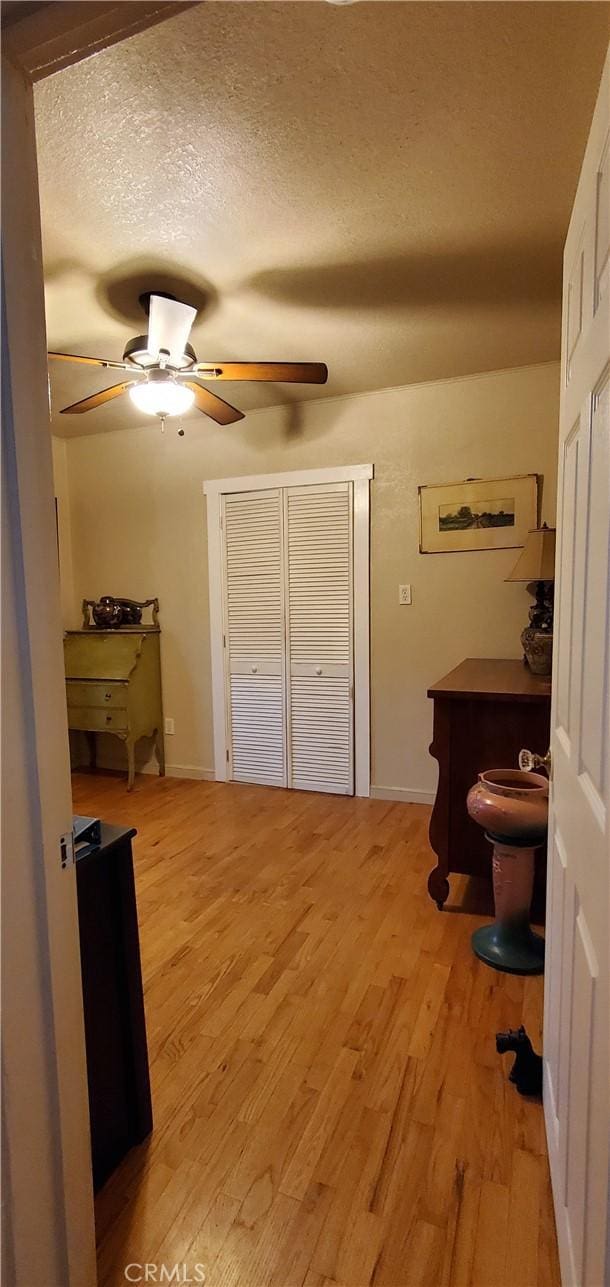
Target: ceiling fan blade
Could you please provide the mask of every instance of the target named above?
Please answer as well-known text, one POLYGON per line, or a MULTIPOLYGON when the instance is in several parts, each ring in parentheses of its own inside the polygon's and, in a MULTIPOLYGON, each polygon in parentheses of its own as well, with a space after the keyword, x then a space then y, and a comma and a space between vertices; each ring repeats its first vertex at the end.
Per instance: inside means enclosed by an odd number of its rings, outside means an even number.
POLYGON ((210 378, 233 381, 268 381, 325 384, 329 375, 326 365, 322 363, 231 362, 211 363, 197 363, 194 369, 201 378, 210 378))
POLYGON ((99 406, 119 396, 137 382, 132 380, 112 386, 90 396, 66 407, 61 410, 60 414, 78 414, 86 412, 99 406))
POLYGON ((47 356, 51 359, 94 365, 115 369, 130 369, 129 365, 124 362, 110 360, 80 355, 69 354, 54 352, 48 352, 47 356))
POLYGON ((221 425, 226 425, 234 423, 244 418, 244 413, 233 407, 228 403, 195 381, 183 381, 195 394, 195 401, 198 409, 221 425))
POLYGON ((179 366, 182 360, 192 325, 196 316, 196 309, 175 300, 151 293, 149 308, 148 351, 156 360, 161 350, 167 351, 170 356, 170 363, 175 366, 179 366))

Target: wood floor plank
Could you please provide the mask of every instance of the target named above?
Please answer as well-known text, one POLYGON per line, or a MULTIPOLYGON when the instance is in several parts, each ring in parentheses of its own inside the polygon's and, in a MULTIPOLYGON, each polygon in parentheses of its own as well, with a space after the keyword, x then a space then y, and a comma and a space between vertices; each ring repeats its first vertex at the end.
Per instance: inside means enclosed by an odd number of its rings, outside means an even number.
POLYGON ((371 1194, 375 1176, 381 1164, 389 1127, 388 1119, 372 1110, 366 1108, 359 1118, 358 1127, 352 1138, 334 1187, 334 1197, 313 1255, 312 1266, 329 1279, 337 1280, 339 1257, 343 1254, 344 1242, 350 1221, 358 1212, 372 1209, 371 1194))
POLYGON ((513 1152, 509 1202, 507 1245, 505 1272, 506 1281, 517 1281, 525 1287, 531 1287, 538 1281, 538 1234, 540 1222, 539 1198, 540 1178, 539 1160, 532 1154, 519 1149, 513 1152))
POLYGON ((488 1284, 492 1287, 506 1287, 515 1280, 510 1267, 508 1232, 509 1200, 509 1188, 485 1179, 481 1187, 471 1280, 473 1287, 488 1284))
POLYGON ((155 1126, 151 1140, 129 1154, 96 1198, 100 1287, 124 1287, 126 1264, 204 1267, 208 1287, 499 1287, 518 1280, 520 1287, 560 1287, 541 1105, 521 1098, 507 1079, 510 1065, 495 1052, 495 1030, 525 1021, 536 1045, 541 1041, 542 981, 498 975, 473 957, 469 939, 490 906, 461 876, 452 880, 451 912, 439 913, 425 891, 433 859, 427 843, 428 810, 425 806, 317 795, 243 785, 139 777, 130 796, 117 775, 80 773, 74 777, 75 810, 136 827, 135 862, 155 1126))
POLYGON ((456 1168, 454 1195, 448 1215, 444 1246, 443 1262, 439 1287, 468 1287, 472 1282, 472 1269, 475 1251, 481 1184, 466 1167, 456 1168))
POLYGON ((316 1107, 304 1131, 296 1151, 282 1179, 281 1188, 283 1193, 296 1199, 303 1199, 328 1136, 331 1132, 343 1105, 349 1093, 350 1085, 358 1059, 358 1052, 343 1047, 320 1093, 316 1107))

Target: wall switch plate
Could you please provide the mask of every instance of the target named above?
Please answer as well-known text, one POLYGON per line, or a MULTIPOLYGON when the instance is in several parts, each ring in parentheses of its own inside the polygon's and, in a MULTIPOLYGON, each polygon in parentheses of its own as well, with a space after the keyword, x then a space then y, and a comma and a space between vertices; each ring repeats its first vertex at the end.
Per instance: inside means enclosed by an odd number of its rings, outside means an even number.
POLYGON ((173 735, 175 732, 174 719, 169 717, 164 719, 164 730, 166 735, 173 735))
POLYGON ((411 605, 412 601, 411 584, 406 584, 404 585, 399 585, 399 605, 411 605))

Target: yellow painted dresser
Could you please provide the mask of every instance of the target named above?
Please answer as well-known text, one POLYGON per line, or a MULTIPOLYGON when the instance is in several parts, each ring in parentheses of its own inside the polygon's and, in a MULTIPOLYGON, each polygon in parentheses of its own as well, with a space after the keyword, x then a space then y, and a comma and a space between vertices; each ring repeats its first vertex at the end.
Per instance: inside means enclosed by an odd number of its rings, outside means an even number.
POLYGON ((95 766, 95 738, 98 733, 110 733, 125 743, 128 763, 128 791, 133 787, 135 768, 135 744, 143 736, 154 738, 160 776, 165 773, 160 658, 160 631, 158 627, 137 625, 111 629, 88 628, 66 631, 64 638, 64 652, 69 729, 85 732, 88 736, 91 764, 95 766))

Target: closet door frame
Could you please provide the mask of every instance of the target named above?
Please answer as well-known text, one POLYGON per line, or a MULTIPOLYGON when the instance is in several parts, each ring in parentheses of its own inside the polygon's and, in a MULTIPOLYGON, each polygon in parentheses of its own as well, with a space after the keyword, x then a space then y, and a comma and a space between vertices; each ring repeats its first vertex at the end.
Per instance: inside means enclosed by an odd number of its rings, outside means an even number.
POLYGON ((228 781, 229 775, 225 680, 222 497, 232 493, 346 482, 353 483, 353 562, 354 776, 355 796, 370 797, 370 481, 374 476, 374 466, 370 464, 357 465, 293 471, 204 481, 203 488, 207 503, 207 522, 213 718, 214 766, 215 781, 228 781))

